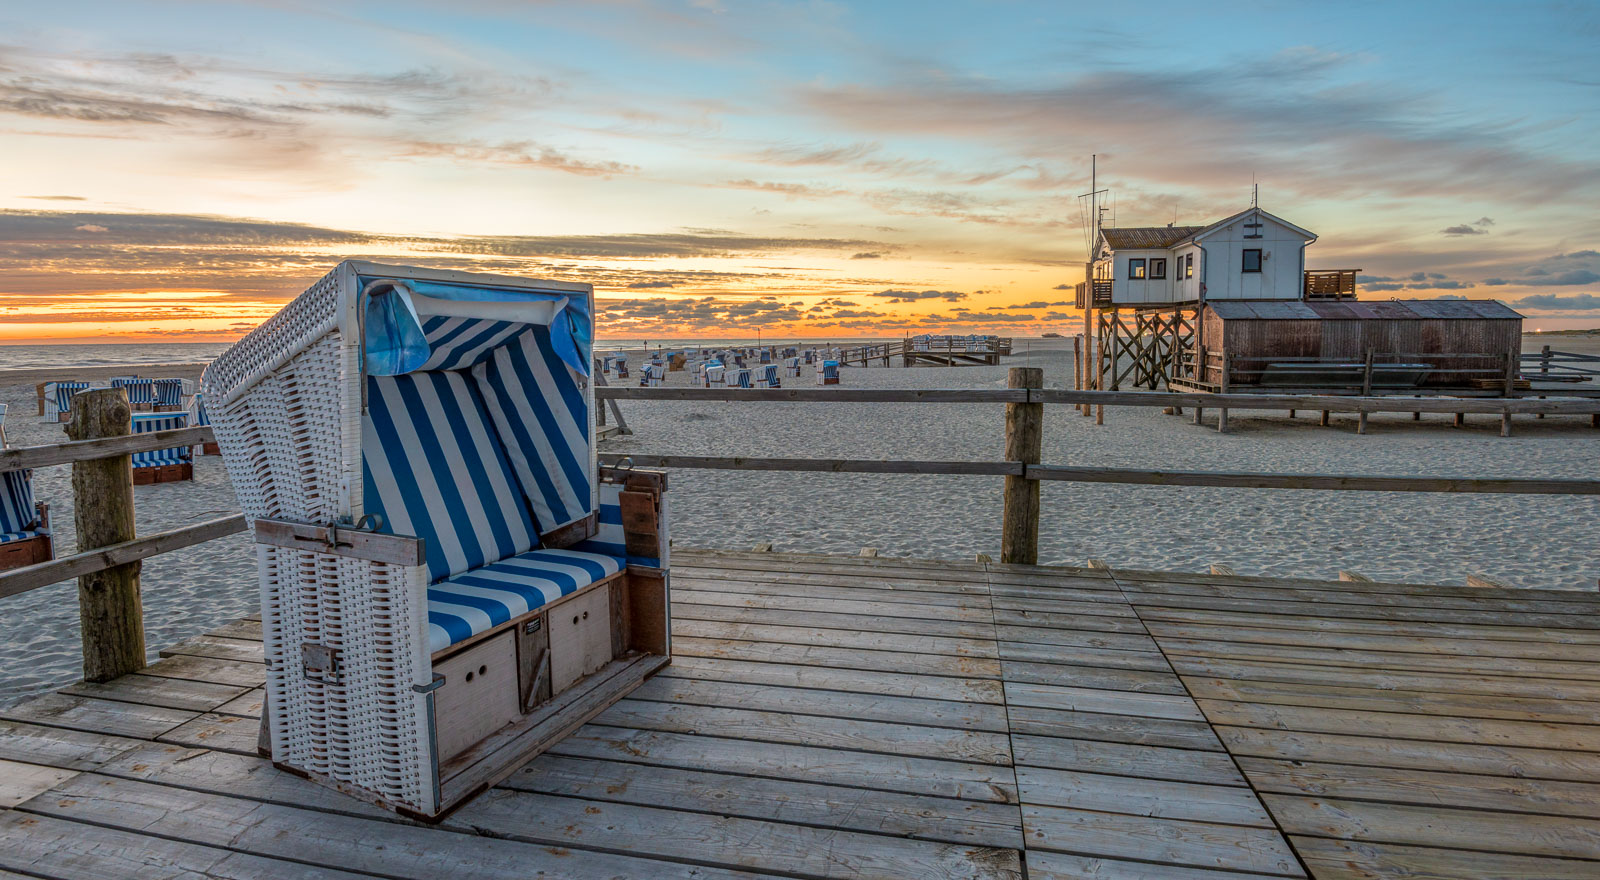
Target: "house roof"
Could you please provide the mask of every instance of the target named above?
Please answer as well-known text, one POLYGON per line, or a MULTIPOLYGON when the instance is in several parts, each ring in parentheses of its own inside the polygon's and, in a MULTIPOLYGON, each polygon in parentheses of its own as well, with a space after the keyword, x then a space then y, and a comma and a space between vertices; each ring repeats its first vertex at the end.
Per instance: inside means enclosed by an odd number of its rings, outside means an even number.
POLYGON ((1134 249, 1167 248, 1200 232, 1207 228, 1200 226, 1165 226, 1153 227, 1102 228, 1101 233, 1107 243, 1113 250, 1134 249))
POLYGON ((1520 320, 1523 316, 1498 301, 1492 300, 1282 301, 1238 301, 1217 300, 1206 303, 1222 320, 1339 320, 1404 319, 1477 319, 1520 320))

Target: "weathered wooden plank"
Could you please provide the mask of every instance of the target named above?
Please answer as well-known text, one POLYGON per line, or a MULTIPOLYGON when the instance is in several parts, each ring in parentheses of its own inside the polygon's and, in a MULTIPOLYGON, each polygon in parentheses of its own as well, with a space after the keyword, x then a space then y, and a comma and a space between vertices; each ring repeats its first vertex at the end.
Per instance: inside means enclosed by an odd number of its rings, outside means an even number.
POLYGON ((242 639, 224 638, 200 635, 160 651, 161 657, 171 657, 181 655, 259 663, 263 661, 262 642, 242 639))
POLYGON ((836 585, 860 581, 864 589, 892 589, 988 595, 987 578, 984 567, 969 561, 921 561, 895 557, 866 558, 862 557, 812 556, 786 553, 758 554, 727 551, 709 557, 705 551, 680 550, 674 546, 672 557, 674 574, 681 570, 693 577, 746 579, 769 583, 810 583, 836 585))
POLYGON ((140 674, 131 674, 103 683, 78 682, 62 689, 59 693, 154 706, 195 711, 208 711, 239 696, 247 691, 245 687, 140 674))
POLYGON ((1207 723, 1140 716, 1058 710, 1012 704, 1007 709, 1012 733, 1123 743, 1215 751, 1223 751, 1222 746, 1207 723))
POLYGON ((1409 880, 1462 880, 1466 878, 1494 878, 1498 880, 1593 880, 1597 869, 1593 862, 1485 852, 1396 845, 1363 841, 1346 841, 1291 835, 1289 839, 1296 851, 1310 868, 1317 880, 1383 880, 1387 878, 1405 878, 1409 880))
POLYGON ((1054 583, 1019 585, 990 585, 990 595, 997 598, 1020 599, 1037 599, 1100 603, 1126 606, 1127 602, 1121 590, 1116 588, 1114 582, 1107 579, 1085 579, 1072 579, 1072 586, 1054 583), (1089 586, 1078 586, 1083 583, 1089 586))
POLYGON ((625 699, 596 717, 597 724, 682 733, 697 733, 755 741, 868 751, 967 762, 1010 765, 1010 749, 1006 735, 986 732, 794 714, 708 707, 625 699))
POLYGON ((944 676, 778 663, 749 662, 688 655, 678 653, 671 664, 656 674, 658 678, 692 678, 847 691, 857 693, 996 704, 1004 702, 1003 684, 996 680, 957 678, 944 676))
POLYGON ((1213 870, 1188 866, 1167 865, 1040 850, 1029 850, 1025 855, 1029 880, 1249 880, 1250 876, 1227 870, 1213 870))
POLYGON ((153 738, 196 717, 197 712, 51 693, 39 696, 0 711, 0 717, 51 726, 144 739, 153 738))
POLYGON ((675 809, 847 829, 865 832, 990 847, 1022 849, 1020 816, 1013 805, 923 796, 877 790, 610 761, 602 761, 545 754, 502 783, 502 787, 584 799, 647 805, 669 805, 675 809))
POLYGON ((1189 676, 1183 680, 1193 697, 1256 703, 1281 704, 1382 712, 1397 712, 1482 718, 1587 722, 1600 717, 1600 703, 1574 700, 1457 694, 1442 694, 1429 692, 1222 679, 1189 676))
POLYGON ((1006 698, 1010 705, 1034 706, 1042 708, 1153 717, 1204 722, 1205 716, 1188 696, 1141 693, 1127 693, 1091 688, 1007 681, 1005 685, 1006 698))
POLYGON ((1381 651, 1311 646, 1268 645, 1163 637, 1158 641, 1166 654, 1313 664, 1318 665, 1417 671, 1442 671, 1491 675, 1600 681, 1600 663, 1585 663, 1567 660, 1535 660, 1464 655, 1440 655, 1398 651, 1381 651))
POLYGON ((608 849, 735 870, 763 870, 806 878, 851 878, 863 876, 894 878, 957 877, 1021 880, 1019 854, 1014 850, 920 840, 712 814, 683 812, 655 807, 543 795, 501 788, 475 798, 445 821, 448 826, 541 845, 570 846, 602 841, 608 849))
POLYGON ((1026 735, 1012 736, 1016 765, 1140 777, 1150 779, 1221 785, 1244 786, 1245 782, 1226 753, 1026 735))
POLYGON ((786 595, 745 591, 725 591, 694 589, 684 585, 674 573, 672 600, 675 611, 679 606, 716 605, 778 611, 823 612, 835 614, 874 617, 894 617, 945 622, 992 623, 992 615, 987 602, 966 602, 962 604, 938 604, 907 601, 910 597, 897 594, 892 602, 863 597, 862 591, 850 590, 855 598, 786 595))
POLYGON ((1138 619, 1090 615, 996 608, 994 614, 996 625, 1010 625, 1047 628, 1063 631, 1096 632, 1145 635, 1147 631, 1138 619))
POLYGON ((1600 783, 1520 778, 1422 770, 1274 760, 1242 757, 1237 761, 1252 786, 1260 791, 1400 803, 1423 806, 1436 805, 1508 812, 1539 813, 1600 819, 1600 783))
POLYGON ((1257 600, 1265 607, 1281 613, 1319 614, 1322 605, 1354 605, 1380 607, 1484 610, 1488 609, 1522 613, 1566 614, 1593 617, 1600 614, 1600 596, 1573 592, 1555 600, 1527 598, 1509 590, 1494 591, 1480 590, 1475 594, 1451 595, 1430 591, 1389 592, 1281 587, 1256 587, 1234 584, 1195 584, 1160 581, 1134 581, 1124 587, 1124 592, 1134 604, 1158 601, 1157 596, 1191 596, 1257 600))
POLYGON ((262 687, 265 682, 265 668, 261 662, 223 660, 187 655, 179 655, 156 661, 141 670, 139 674, 208 682, 246 687, 262 687))
POLYGON ((1202 699, 1197 702, 1211 724, 1326 733, 1337 733, 1449 742, 1600 752, 1600 725, 1467 718, 1282 705, 1267 705, 1202 699))
POLYGON ((1108 649, 1122 651, 1141 651, 1154 652, 1159 650, 1154 640, 1141 633, 1113 633, 1093 631, 1086 631, 1045 626, 1002 626, 995 626, 995 638, 1004 642, 1053 646, 1069 646, 1108 649))
POLYGON ((1205 676, 1236 679, 1435 691, 1463 694, 1551 698, 1590 701, 1600 700, 1600 689, 1595 682, 1522 677, 1437 673, 1239 660, 1173 655, 1169 660, 1174 669, 1183 676, 1205 676))
POLYGON ((1483 624, 1361 619, 1350 617, 1315 617, 1267 613, 1259 609, 1216 610, 1192 608, 1162 607, 1140 604, 1136 609, 1140 620, 1149 623, 1157 621, 1267 627, 1276 629, 1440 638, 1529 641, 1542 645, 1600 645, 1600 633, 1579 629, 1551 629, 1538 626, 1490 625, 1483 624))
POLYGON ((728 594, 735 597, 770 597, 784 599, 833 599, 890 604, 907 604, 923 608, 954 608, 985 610, 989 607, 987 593, 975 588, 960 592, 937 592, 925 589, 899 589, 891 582, 874 579, 864 584, 838 585, 842 577, 819 575, 820 583, 803 583, 779 580, 768 582, 730 576, 745 574, 741 572, 729 572, 726 578, 702 573, 686 574, 680 569, 674 555, 672 572, 674 597, 688 592, 728 594))
POLYGON ((439 877, 524 879, 534 864, 553 878, 628 877, 640 880, 746 876, 702 866, 686 865, 566 848, 558 855, 545 847, 442 829, 353 817, 114 778, 84 775, 55 790, 62 796, 34 800, 35 811, 65 819, 142 832, 209 846, 222 846, 256 855, 297 860, 336 869, 351 869, 411 880, 432 880, 439 877))
POLYGON ((18 721, 0 720, 0 759, 17 761, 72 770, 94 769, 119 754, 142 744, 142 740, 93 732, 44 726, 18 721))
POLYGON ((1064 599, 1036 598, 1017 598, 1001 596, 995 596, 992 601, 994 608, 998 610, 1047 612, 1061 614, 1102 616, 1124 618, 1134 618, 1137 614, 1129 605, 1098 601, 1092 602, 1073 601, 1064 599))
POLYGON ((159 741, 173 744, 252 755, 256 754, 259 731, 259 720, 240 716, 205 713, 156 737, 159 741))
POLYGON ((871 753, 648 730, 608 727, 592 723, 550 749, 555 754, 821 783, 858 786, 905 793, 1003 803, 1016 803, 1015 779, 1011 768, 979 763, 947 761, 896 754, 871 753))
POLYGON ((779 712, 1005 733, 1008 729, 1005 707, 991 704, 852 693, 836 691, 656 676, 629 695, 631 699, 761 711, 779 712))
MULTIPOLYGON (((868 459, 824 459, 781 457, 714 456, 635 453, 626 455, 601 453, 602 465, 614 465, 626 459, 641 467, 730 470, 835 473, 996 476, 1022 476, 1023 464, 1012 462, 946 460, 868 459)), ((1568 489, 1564 494, 1578 494, 1583 486, 1568 489)), ((1553 481, 1565 486, 1566 482, 1582 483, 1580 481, 1553 481)))
POLYGON ((1224 825, 1192 821, 1143 817, 1041 806, 1026 805, 1023 809, 1024 829, 1031 847, 1216 869, 1236 870, 1295 877, 1304 876, 1287 842, 1275 830, 1224 825))
POLYGON ((1241 644, 1286 645, 1315 645, 1331 649, 1337 648, 1358 650, 1399 651, 1430 655, 1536 659, 1600 663, 1600 645, 1550 643, 1507 639, 1460 639, 1406 635, 1393 635, 1242 626, 1204 625, 1151 620, 1145 624, 1151 635, 1160 638, 1211 640, 1241 644))
POLYGON ((1177 676, 1169 672, 1154 672, 1014 661, 1006 660, 1001 663, 1006 680, 1027 683, 1092 688, 1139 693, 1184 694, 1184 690, 1177 676))
POLYGON ((672 605, 673 620, 689 620, 843 630, 851 632, 897 633, 966 639, 994 639, 994 628, 990 618, 981 621, 945 620, 892 616, 869 616, 850 613, 834 613, 820 610, 814 611, 694 604, 683 601, 675 595, 672 605))
POLYGON ((214 709, 217 714, 235 715, 259 719, 262 713, 265 696, 264 688, 254 688, 246 691, 238 697, 214 709))
POLYGON ((243 618, 226 623, 207 631, 206 635, 214 637, 248 640, 253 641, 262 641, 262 629, 259 614, 252 618, 243 618))
MULTIPOLYGON (((804 644, 694 637, 675 632, 672 647, 675 656, 693 656, 744 661, 799 664, 874 671, 917 673, 939 676, 1000 679, 1001 665, 998 659, 966 657, 887 650, 865 650, 804 644)), ((715 628, 706 628, 707 632, 721 632, 715 628)))
MULTIPOLYGON (((1364 841, 1594 860, 1600 860, 1600 820, 1546 816, 1430 806, 1420 806, 1271 794, 1261 796, 1286 833, 1329 837, 1353 841, 1364 841)), ((1600 873, 1600 864, 1592 869, 1600 873)))
POLYGON ((1130 600, 1142 618, 1147 609, 1231 611, 1274 614, 1282 616, 1313 615, 1319 618, 1349 618, 1354 620, 1466 624, 1491 627, 1553 628, 1579 630, 1592 635, 1600 635, 1600 615, 1586 614, 1513 612, 1484 609, 1449 609, 1325 603, 1303 608, 1307 603, 1270 603, 1252 599, 1237 599, 1167 594, 1130 595, 1130 600))
POLYGON ((709 621, 683 620, 674 618, 672 628, 674 636, 772 642, 819 646, 993 659, 997 657, 997 648, 992 640, 917 635, 901 633, 882 633, 808 627, 709 621))
POLYGON ((9 812, 0 814, 0 865, 54 880, 197 880, 357 880, 370 877, 291 861, 263 858, 216 848, 45 816, 9 812))
POLYGON ((67 780, 81 771, 65 769, 50 766, 0 759, 0 809, 14 807, 67 780))
POLYGON ((1516 747, 1388 739, 1373 737, 1217 726, 1216 733, 1232 755, 1286 760, 1343 763, 1381 767, 1409 768, 1503 776, 1600 782, 1600 756, 1592 753, 1516 747))
POLYGON ((1119 649, 1025 642, 1001 641, 999 647, 1001 660, 1073 666, 1086 666, 1154 672, 1173 675, 1162 654, 1148 651, 1128 651, 1119 649))
POLYGON ((1252 791, 1246 788, 1113 776, 1086 772, 1019 766, 1017 770, 1020 800, 1025 804, 1052 806, 1156 818, 1182 819, 1266 828, 1272 827, 1272 821, 1252 791))

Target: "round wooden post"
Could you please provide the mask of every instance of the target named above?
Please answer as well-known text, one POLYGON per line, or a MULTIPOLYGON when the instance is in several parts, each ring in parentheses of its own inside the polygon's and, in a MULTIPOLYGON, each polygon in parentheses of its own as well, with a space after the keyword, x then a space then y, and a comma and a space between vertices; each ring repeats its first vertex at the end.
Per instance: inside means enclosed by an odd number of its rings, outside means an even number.
MULTIPOLYGON (((145 667, 146 661, 139 576, 142 563, 135 561, 79 577, 79 595, 84 681, 105 682, 145 667)), ((72 479, 78 548, 80 552, 135 539, 134 506, 130 455, 125 454, 102 459, 73 462, 72 479)), ((131 407, 123 388, 84 391, 75 396, 67 432, 71 440, 89 440, 131 434, 131 407)))
MULTIPOLYGON (((1032 565, 1038 563, 1038 546, 1040 495, 1039 480, 1009 475, 1005 477, 1001 562, 1032 565)), ((1039 403, 1007 403, 1006 408, 1006 435, 1005 456, 1007 461, 1038 465, 1041 457, 1043 404, 1039 403)), ((1015 367, 1010 369, 1008 387, 1014 389, 1041 389, 1043 385, 1043 369, 1035 367, 1015 367)))

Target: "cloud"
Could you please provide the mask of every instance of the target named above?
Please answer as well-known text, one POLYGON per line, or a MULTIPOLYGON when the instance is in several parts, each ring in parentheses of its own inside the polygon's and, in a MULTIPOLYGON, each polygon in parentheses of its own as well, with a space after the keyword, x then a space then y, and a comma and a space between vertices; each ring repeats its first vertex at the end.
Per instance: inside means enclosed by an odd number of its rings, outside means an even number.
POLYGON ((884 255, 882 253, 874 252, 859 252, 851 256, 851 260, 881 259, 884 255))
POLYGON ((1570 312, 1600 312, 1600 295, 1585 293, 1580 294, 1537 294, 1523 297, 1511 303, 1512 307, 1542 310, 1570 312))
POLYGON ((1358 289, 1370 292, 1386 292, 1406 290, 1461 290, 1476 287, 1476 282, 1449 279, 1446 274, 1435 272, 1417 271, 1402 277, 1358 275, 1357 279, 1358 289))
POLYGON ((1523 269, 1520 278, 1495 277, 1483 280, 1484 284, 1490 286, 1518 285, 1523 286, 1573 286, 1591 284, 1600 281, 1600 251, 1587 249, 1552 256, 1523 269))
POLYGON ((732 188, 775 193, 792 198, 806 197, 811 198, 819 198, 846 194, 843 190, 821 188, 803 184, 752 180, 754 179, 729 180, 725 185, 732 188))
POLYGON ((630 283, 625 286, 629 289, 659 289, 672 288, 676 286, 674 282, 666 281, 643 281, 630 283))
POLYGON ((1075 290, 1075 285, 1063 283, 1055 285, 1052 289, 1055 290, 1075 290))
POLYGON ((97 233, 103 233, 109 231, 107 227, 95 224, 85 224, 74 227, 74 231, 97 233))
POLYGON ((1478 228, 1471 225, 1463 224, 1459 225, 1451 226, 1441 230, 1441 234, 1448 236, 1482 235, 1487 234, 1487 230, 1478 228))
POLYGON ((967 298, 969 294, 953 291, 926 290, 920 291, 889 289, 867 294, 869 296, 886 299, 892 303, 907 303, 922 300, 940 299, 950 302, 956 302, 967 298))
POLYGON ((445 158, 463 161, 525 167, 535 167, 560 171, 583 176, 610 177, 639 171, 637 166, 614 161, 589 161, 577 159, 553 148, 528 141, 512 141, 490 144, 479 141, 452 143, 418 141, 408 145, 401 156, 421 158, 445 158))
POLYGON ((21 196, 20 198, 33 200, 52 201, 87 201, 85 197, 66 195, 40 195, 36 196, 21 196))

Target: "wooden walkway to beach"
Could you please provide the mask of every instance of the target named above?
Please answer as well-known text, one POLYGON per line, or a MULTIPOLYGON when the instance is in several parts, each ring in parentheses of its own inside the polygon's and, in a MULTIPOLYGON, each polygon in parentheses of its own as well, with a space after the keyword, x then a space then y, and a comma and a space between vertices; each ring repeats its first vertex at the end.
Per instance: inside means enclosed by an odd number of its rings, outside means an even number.
POLYGON ((0 713, 0 878, 615 878, 846 877, 1190 880, 1514 877, 1572 880, 1600 877, 1600 595, 841 557, 679 551, 674 555, 674 664, 566 741, 436 827, 423 827, 273 768, 255 753, 263 677, 258 623, 244 619, 169 649, 150 668, 103 685, 76 685, 0 713))

